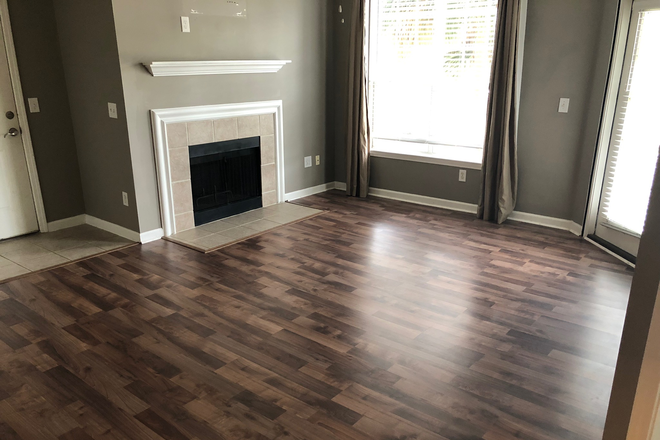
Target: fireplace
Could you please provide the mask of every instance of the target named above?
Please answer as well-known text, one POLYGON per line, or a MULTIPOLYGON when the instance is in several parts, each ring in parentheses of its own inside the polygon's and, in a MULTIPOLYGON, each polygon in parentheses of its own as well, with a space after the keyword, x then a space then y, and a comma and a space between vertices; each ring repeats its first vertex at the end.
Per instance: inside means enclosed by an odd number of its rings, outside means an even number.
POLYGON ((193 208, 195 225, 197 226, 262 207, 262 192, 260 136, 190 146, 189 150, 193 208))
MULTIPOLYGON (((189 230, 214 217, 202 218, 208 210, 261 196, 262 207, 268 207, 285 201, 284 170, 284 132, 281 100, 260 102, 228 104, 151 110, 154 145, 158 178, 162 223, 165 237, 189 230), (194 192, 192 166, 214 167, 206 164, 206 159, 196 159, 205 155, 213 156, 234 149, 224 147, 228 141, 243 141, 252 139, 251 149, 259 151, 258 161, 250 161, 260 165, 260 173, 256 173, 261 183, 260 194, 258 184, 257 191, 244 191, 226 186, 222 188, 222 181, 214 183, 196 181, 194 192), (232 191, 231 199, 226 191, 232 191), (193 192, 197 201, 193 202, 193 192)), ((235 155, 254 154, 252 150, 248 153, 237 153, 227 158, 227 162, 238 160, 235 155)), ((220 166, 216 163, 214 170, 219 172, 220 166)))

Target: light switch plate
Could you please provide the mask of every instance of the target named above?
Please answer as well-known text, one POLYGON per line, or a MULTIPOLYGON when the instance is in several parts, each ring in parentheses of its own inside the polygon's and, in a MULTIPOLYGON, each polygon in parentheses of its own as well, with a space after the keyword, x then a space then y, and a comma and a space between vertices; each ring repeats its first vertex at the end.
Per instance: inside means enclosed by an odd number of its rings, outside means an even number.
POLYGON ((558 112, 561 113, 568 113, 569 111, 570 99, 568 98, 560 98, 560 100, 558 112))
POLYGON ((316 155, 315 162, 316 160, 316 164, 318 167, 321 163, 321 157, 320 155, 316 155))
POLYGON ((39 113, 40 111, 40 107, 39 105, 38 98, 28 98, 28 104, 30 113, 39 113))
POLYGON ((182 32, 186 33, 190 33, 191 32, 190 23, 189 17, 186 16, 182 16, 181 19, 181 26, 182 32))
POLYGON ((304 164, 305 168, 313 167, 312 166, 312 156, 308 156, 304 158, 304 164))
POLYGON ((466 182, 467 178, 467 171, 465 170, 459 170, 459 182, 466 182))
POLYGON ((122 192, 122 197, 123 205, 125 206, 129 206, 128 194, 126 192, 122 192))
POLYGON ((115 103, 108 103, 108 109, 109 117, 115 119, 119 118, 118 117, 117 104, 115 103))

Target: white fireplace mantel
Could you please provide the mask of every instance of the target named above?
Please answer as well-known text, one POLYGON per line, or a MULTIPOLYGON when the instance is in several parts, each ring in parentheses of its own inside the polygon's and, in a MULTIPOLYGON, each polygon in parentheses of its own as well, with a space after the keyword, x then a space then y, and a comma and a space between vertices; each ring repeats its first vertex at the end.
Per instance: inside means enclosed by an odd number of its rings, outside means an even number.
POLYGON ((155 77, 172 76, 216 75, 231 74, 272 73, 277 73, 287 64, 293 62, 289 60, 228 60, 226 61, 173 61, 144 63, 145 68, 155 77))

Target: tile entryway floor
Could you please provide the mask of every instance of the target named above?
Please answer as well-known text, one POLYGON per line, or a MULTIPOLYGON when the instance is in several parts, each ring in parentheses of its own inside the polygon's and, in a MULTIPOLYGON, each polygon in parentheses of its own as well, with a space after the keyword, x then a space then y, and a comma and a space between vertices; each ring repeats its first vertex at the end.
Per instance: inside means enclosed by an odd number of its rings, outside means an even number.
POLYGON ((258 209, 210 223, 167 237, 168 240, 202 252, 210 252, 245 239, 297 221, 317 215, 323 211, 289 203, 280 204, 258 209))
POLYGON ((0 241, 0 282, 14 277, 64 264, 123 247, 133 243, 133 242, 103 230, 87 225, 81 225, 74 227, 47 233, 39 233, 7 240, 0 241))

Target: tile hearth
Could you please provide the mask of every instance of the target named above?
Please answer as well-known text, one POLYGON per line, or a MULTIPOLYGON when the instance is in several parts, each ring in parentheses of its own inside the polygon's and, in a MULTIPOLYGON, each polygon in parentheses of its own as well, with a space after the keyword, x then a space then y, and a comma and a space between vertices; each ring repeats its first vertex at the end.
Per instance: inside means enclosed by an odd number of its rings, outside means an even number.
POLYGON ((283 203, 254 210, 193 228, 176 234, 165 239, 205 253, 210 252, 248 238, 319 214, 323 211, 289 203, 283 203))

